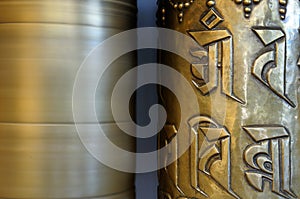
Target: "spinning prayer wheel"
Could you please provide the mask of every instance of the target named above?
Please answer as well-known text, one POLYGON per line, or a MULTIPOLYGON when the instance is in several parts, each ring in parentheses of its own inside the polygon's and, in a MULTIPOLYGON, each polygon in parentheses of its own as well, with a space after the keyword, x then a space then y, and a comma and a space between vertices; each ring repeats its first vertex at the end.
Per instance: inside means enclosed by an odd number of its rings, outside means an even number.
MULTIPOLYGON (((200 199, 204 198, 221 199, 239 198, 243 199, 252 198, 278 199, 283 198, 300 198, 300 165, 299 156, 300 152, 299 85, 299 64, 300 48, 299 25, 300 2, 296 0, 283 1, 277 0, 159 0, 158 7, 158 22, 160 26, 184 33, 200 46, 196 48, 192 46, 183 49, 183 45, 177 45, 181 50, 186 51, 193 57, 193 61, 189 62, 183 58, 165 51, 160 53, 160 62, 173 68, 183 75, 195 92, 199 108, 190 106, 188 110, 184 110, 188 117, 183 118, 179 108, 182 103, 189 103, 190 98, 183 102, 178 101, 168 89, 161 87, 160 94, 168 116, 166 124, 159 137, 160 148, 173 141, 176 143, 163 158, 166 162, 172 156, 178 156, 177 160, 161 169, 159 173, 159 199, 200 199), (192 138, 190 146, 181 157, 177 154, 183 144, 175 140, 180 133, 192 138), (185 128, 183 132, 178 131, 180 124, 185 128)), ((174 83, 180 91, 180 84, 174 78, 174 83)), ((174 45, 181 42, 173 41, 174 45)))
MULTIPOLYGON (((96 47, 99 43, 113 35, 125 30, 134 28, 136 24, 136 2, 132 0, 90 0, 86 1, 68 0, 44 0, 34 1, 0 0, 0 129, 0 198, 89 198, 130 199, 134 198, 134 175, 117 171, 97 161, 84 147, 77 134, 72 111, 72 97, 73 87, 77 72, 83 61, 92 49, 96 47)), ((94 127, 97 123, 105 123, 106 135, 117 144, 123 145, 132 150, 135 150, 135 140, 120 136, 121 131, 114 123, 110 107, 110 94, 114 85, 121 75, 134 66, 136 57, 132 54, 120 58, 106 71, 95 95, 95 103, 98 120, 93 120, 83 107, 84 120, 78 122, 94 127)), ((90 85, 87 81, 86 92, 90 92, 90 85)), ((93 77, 93 70, 89 76, 93 77)))

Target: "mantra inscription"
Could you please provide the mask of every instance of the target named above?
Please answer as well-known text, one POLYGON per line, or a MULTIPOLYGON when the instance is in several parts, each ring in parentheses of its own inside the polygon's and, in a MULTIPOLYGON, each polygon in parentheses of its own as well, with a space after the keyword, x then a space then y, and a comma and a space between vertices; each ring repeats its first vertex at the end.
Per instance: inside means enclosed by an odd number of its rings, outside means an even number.
MULTIPOLYGON (((181 147, 177 137, 176 125, 166 125, 161 136, 162 140, 161 145, 166 145, 172 141, 178 144, 172 146, 167 157, 163 157, 166 163, 171 156, 179 158, 173 163, 164 167, 162 181, 168 185, 161 185, 159 195, 162 199, 242 198, 269 198, 274 199, 284 198, 289 199, 298 198, 299 193, 299 161, 297 155, 299 151, 299 109, 299 102, 297 102, 299 81, 298 66, 300 66, 299 48, 299 13, 300 9, 298 0, 229 0, 224 4, 224 0, 193 1, 193 5, 188 11, 193 15, 189 20, 178 19, 180 23, 171 23, 171 27, 186 34, 199 44, 199 48, 192 47, 187 50, 193 58, 193 62, 187 66, 183 66, 181 60, 176 66, 176 61, 165 62, 175 64, 174 68, 181 72, 188 79, 197 92, 200 109, 195 111, 191 110, 187 116, 193 118, 184 118, 187 124, 186 135, 192 138, 189 150, 181 158, 177 153, 181 147), (213 112, 212 98, 216 101, 216 105, 223 105, 217 102, 226 98, 226 108, 213 112), (237 9, 236 4, 243 7, 244 17, 238 17, 241 11, 236 14, 231 14, 237 9), (298 6, 294 15, 287 13, 287 8, 293 12, 292 6, 298 6), (223 6, 234 6, 221 9, 219 3, 223 6), (194 16, 198 9, 202 12, 194 16), (295 26, 291 27, 293 22, 295 26)), ((176 121, 177 117, 170 116, 170 121, 176 121)), ((179 112, 169 109, 171 114, 179 112)), ((164 7, 164 14, 168 13, 164 7)), ((172 103, 172 99, 165 102, 172 103)), ((163 20, 165 26, 165 14, 163 20)))
POLYGON ((200 59, 204 57, 208 57, 208 64, 194 63, 191 66, 191 70, 193 77, 192 82, 196 88, 200 90, 203 95, 206 95, 212 92, 218 85, 218 78, 219 76, 218 71, 221 71, 222 75, 221 74, 222 79, 221 83, 222 87, 222 92, 227 96, 243 104, 244 103, 240 98, 236 97, 233 91, 233 44, 232 37, 231 33, 227 30, 213 30, 211 31, 189 31, 189 33, 202 47, 207 47, 207 51, 191 51, 192 55, 200 59), (208 71, 208 77, 205 77, 206 71, 208 71))
MULTIPOLYGON (((251 187, 260 192, 265 192, 264 183, 271 182, 271 191, 285 198, 297 198, 291 187, 291 164, 290 146, 291 138, 288 129, 279 125, 252 125, 242 127, 244 131, 248 134, 255 143, 247 146, 244 151, 244 160, 249 169, 244 171, 247 181, 251 187)), ((217 186, 222 189, 235 198, 241 198, 231 189, 231 135, 225 126, 221 126, 210 118, 205 116, 195 116, 188 121, 190 128, 190 134, 194 135, 191 141, 190 152, 190 175, 190 185, 195 191, 204 196, 209 198, 209 195, 200 187, 201 175, 205 175, 216 183, 209 186, 217 186)), ((179 182, 179 164, 176 160, 174 163, 168 166, 166 165, 164 169, 174 185, 181 194, 181 199, 198 199, 195 197, 188 197, 181 189, 179 182)), ((166 135, 165 146, 176 138, 177 131, 174 125, 167 125, 164 129, 166 135)), ((161 191, 160 194, 160 199, 172 199, 171 194, 161 191)), ((169 152, 177 157, 177 148, 180 144, 175 140, 176 145, 169 152)))
MULTIPOLYGON (((239 198, 233 191, 231 188, 230 159, 230 150, 231 136, 226 127, 221 126, 211 119, 205 116, 195 116, 188 121, 190 128, 190 135, 193 134, 190 148, 190 172, 189 176, 191 176, 190 182, 193 189, 200 194, 206 197, 209 197, 207 193, 200 187, 200 182, 203 174, 204 175, 211 179, 215 186, 217 186, 222 189, 235 198, 239 198)), ((168 166, 166 165, 164 169, 166 173, 172 182, 172 183, 182 195, 181 199, 188 198, 181 189, 179 181, 179 162, 177 161, 168 166)), ((174 125, 167 125, 164 127, 165 137, 165 146, 172 141, 172 139, 177 139, 176 135, 177 131, 174 125)), ((171 153, 177 157, 177 149, 180 145, 177 140, 175 140, 176 145, 169 151, 171 157, 171 153)), ((162 191, 160 194, 162 199, 171 197, 166 193, 162 191)), ((170 156, 165 156, 165 163, 170 156)))
MULTIPOLYGON (((203 57, 207 57, 208 64, 196 63, 191 64, 191 70, 193 77, 192 82, 196 88, 200 90, 203 95, 207 95, 218 86, 218 78, 219 76, 218 71, 221 71, 221 75, 222 79, 220 84, 222 85, 222 92, 227 96, 243 104, 244 102, 238 97, 234 94, 233 87, 233 81, 234 77, 233 73, 234 69, 233 68, 233 43, 232 34, 227 30, 211 30, 214 28, 224 20, 222 16, 218 12, 215 8, 211 8, 204 14, 200 21, 205 25, 205 27, 210 30, 199 31, 188 31, 192 38, 201 46, 206 47, 207 51, 197 50, 191 50, 190 52, 192 56, 197 57, 200 61, 203 57), (208 77, 205 77, 206 71, 208 71, 208 77)), ((212 4, 212 7, 216 4, 212 4)))
MULTIPOLYGON (((225 20, 215 7, 215 3, 207 5, 209 9, 200 19, 201 23, 209 30, 201 30, 197 31, 191 30, 187 31, 189 34, 198 44, 206 49, 205 51, 192 49, 190 51, 191 55, 198 58, 199 62, 191 63, 192 83, 204 95, 211 93, 218 85, 218 77, 221 77, 222 93, 242 104, 246 103, 235 95, 233 90, 234 84, 234 51, 233 36, 229 30, 225 29, 218 29, 212 30, 225 20), (201 60, 206 57, 207 63, 203 64, 201 60), (221 75, 217 74, 220 69, 221 75)), ((294 108, 296 107, 295 103, 287 97, 286 80, 286 61, 287 57, 286 50, 286 37, 284 32, 282 29, 275 27, 253 27, 252 30, 264 45, 263 53, 254 61, 252 68, 252 75, 262 82, 266 86, 275 94, 287 102, 291 106, 294 108)))
MULTIPOLYGON (((235 95, 233 90, 234 80, 234 52, 233 36, 229 30, 223 29, 218 29, 212 30, 225 20, 215 7, 215 3, 207 5, 209 9, 200 19, 201 23, 209 30, 202 30, 198 31, 190 30, 187 31, 189 34, 198 44, 206 49, 205 51, 192 49, 190 51, 191 55, 198 58, 199 62, 191 63, 192 83, 204 95, 211 93, 218 85, 218 77, 221 77, 222 92, 227 96, 244 105, 245 102, 235 95), (201 60, 206 57, 207 63, 203 64, 201 60), (222 71, 220 76, 217 71, 222 71)), ((252 69, 252 75, 258 79, 278 96, 284 100, 290 105, 295 108, 297 106, 289 98, 286 93, 286 37, 284 31, 279 28, 273 27, 253 27, 252 30, 268 50, 262 49, 263 53, 254 61, 252 69)))
MULTIPOLYGON (((222 87, 222 91, 224 94, 240 103, 244 104, 243 100, 235 96, 233 89, 233 81, 234 77, 233 70, 233 47, 232 34, 227 30, 210 30, 206 31, 188 31, 192 38, 200 45, 207 48, 207 51, 199 50, 190 50, 191 55, 201 60, 206 57, 209 62, 204 64, 199 61, 191 64, 192 82, 195 87, 200 90, 203 95, 206 95, 212 92, 218 85, 218 70, 222 71, 222 79, 221 83, 222 87)), ((291 106, 295 108, 296 106, 294 102, 287 97, 286 88, 286 45, 285 34, 280 28, 256 27, 251 29, 268 49, 273 48, 267 51, 263 48, 263 52, 254 62, 252 68, 252 75, 270 89, 275 94, 285 101, 291 106)))
POLYGON ((283 99, 293 107, 297 106, 287 97, 286 90, 286 37, 284 32, 280 28, 260 27, 256 27, 251 29, 262 42, 266 47, 273 47, 272 50, 267 50, 269 51, 263 53, 257 58, 253 64, 252 71, 253 75, 270 89, 277 95, 283 99))
POLYGON ((190 159, 191 171, 191 184, 194 189, 207 197, 207 194, 203 191, 202 191, 198 181, 202 179, 199 175, 199 171, 206 175, 210 177, 216 182, 216 186, 219 186, 230 194, 236 198, 240 198, 231 190, 230 158, 230 148, 231 138, 230 134, 226 128, 218 125, 218 124, 209 118, 201 116, 196 116, 189 120, 189 124, 191 129, 191 133, 195 134, 194 140, 192 140, 191 149, 190 159), (200 139, 201 135, 205 139, 200 139))
POLYGON ((269 180, 272 184, 272 191, 277 194, 285 198, 296 197, 290 187, 291 183, 290 177, 291 177, 290 169, 291 171, 290 162, 290 134, 286 128, 282 126, 251 126, 247 127, 242 127, 251 137, 256 143, 247 147, 244 154, 244 159, 247 164, 251 169, 245 172, 245 175, 250 185, 260 192, 264 192, 264 182, 269 180))

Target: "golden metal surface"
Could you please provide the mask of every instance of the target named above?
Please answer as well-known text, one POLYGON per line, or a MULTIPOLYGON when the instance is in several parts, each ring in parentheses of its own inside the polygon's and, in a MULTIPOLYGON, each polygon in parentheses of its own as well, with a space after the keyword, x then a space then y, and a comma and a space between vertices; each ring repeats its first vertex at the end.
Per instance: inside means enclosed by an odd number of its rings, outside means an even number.
MULTIPOLYGON (((192 47, 183 50, 188 52, 194 57, 192 64, 171 53, 161 52, 161 62, 172 67, 181 73, 190 83, 197 95, 197 99, 200 107, 192 107, 184 112, 189 113, 189 117, 183 119, 179 106, 183 103, 189 104, 189 98, 179 102, 169 90, 161 88, 161 97, 168 114, 167 124, 160 135, 160 148, 175 139, 179 125, 183 125, 184 133, 187 137, 194 137, 188 150, 176 161, 163 169, 159 173, 159 198, 165 199, 240 198, 244 199, 253 198, 300 198, 300 180, 299 97, 299 69, 300 41, 299 37, 300 5, 298 0, 281 1, 273 0, 236 0, 232 1, 220 0, 209 0, 205 1, 195 0, 178 1, 174 0, 159 0, 158 20, 161 26, 175 30, 185 34, 199 44, 199 48, 192 47), (186 123, 180 123, 182 118, 186 123)), ((176 156, 182 144, 178 142, 164 159, 176 156)), ((173 83, 180 92, 182 86, 175 78, 173 83)))
MULTIPOLYGON (((0 149, 0 157, 1 161, 0 170, 1 175, 0 182, 0 189, 1 197, 7 198, 83 198, 114 194, 123 192, 133 188, 133 175, 119 172, 101 164, 89 154, 80 141, 74 125, 42 124, 8 124, 0 124, 0 138, 1 142, 0 149)), ((127 138, 114 124, 107 124, 103 126, 106 134, 114 143, 128 150, 134 151, 134 139, 127 138)), ((97 125, 89 125, 88 129, 97 129, 97 125)), ((95 142, 92 135, 90 142, 95 142)), ((98 131, 94 130, 95 134, 98 131)))
MULTIPOLYGON (((89 154, 80 141, 74 124, 72 112, 72 92, 77 71, 84 59, 93 48, 106 38, 127 29, 134 28, 136 24, 136 6, 134 0, 121 1, 117 0, 91 0, 87 1, 67 0, 44 0, 40 1, 30 0, 0 0, 0 124, 0 198, 91 198, 129 199, 134 198, 134 175, 116 171, 101 164, 89 154)), ((117 144, 128 150, 135 151, 135 140, 122 136, 121 130, 116 127, 110 109, 110 98, 113 86, 123 73, 135 64, 135 56, 131 54, 120 58, 107 70, 97 89, 96 98, 96 110, 98 117, 98 121, 92 120, 89 112, 83 110, 84 120, 79 122, 91 125, 92 129, 97 122, 103 123, 108 133, 107 136, 117 144)), ((97 78, 92 71, 86 84, 86 92, 92 92, 90 85, 91 80, 96 82, 97 78)))

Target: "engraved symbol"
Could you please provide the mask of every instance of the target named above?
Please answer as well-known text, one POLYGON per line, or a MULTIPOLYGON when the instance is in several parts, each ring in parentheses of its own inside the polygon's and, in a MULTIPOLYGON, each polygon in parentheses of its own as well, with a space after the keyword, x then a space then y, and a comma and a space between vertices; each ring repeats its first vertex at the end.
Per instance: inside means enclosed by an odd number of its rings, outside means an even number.
POLYGON ((219 23, 223 21, 223 19, 221 15, 217 13, 214 9, 210 9, 204 16, 203 18, 202 16, 201 22, 209 29, 211 29, 218 25, 219 23))
POLYGON ((272 192, 273 192, 285 198, 296 197, 290 188, 291 184, 290 163, 290 138, 288 130, 284 127, 280 126, 256 126, 254 127, 251 126, 247 127, 242 127, 251 137, 256 143, 251 145, 246 148, 244 155, 244 161, 254 170, 249 170, 245 172, 246 178, 251 186, 260 192, 264 192, 264 183, 269 180, 272 184, 272 192))
POLYGON ((234 70, 233 65, 233 43, 232 34, 227 30, 209 30, 205 31, 187 31, 199 44, 207 49, 207 51, 200 50, 192 51, 191 52, 192 55, 200 59, 203 57, 208 57, 208 64, 194 63, 191 65, 191 69, 193 77, 192 82, 196 88, 200 90, 203 95, 207 95, 212 91, 218 86, 218 71, 221 70, 221 79, 222 93, 235 100, 240 103, 244 104, 243 100, 235 96, 233 89, 234 70))
POLYGON ((164 137, 160 136, 163 141, 165 146, 175 139, 174 141, 176 144, 172 145, 172 148, 169 149, 167 156, 161 157, 164 158, 164 165, 165 163, 164 169, 170 180, 176 188, 180 193, 184 193, 180 190, 178 183, 178 173, 177 175, 178 167, 178 148, 177 143, 178 144, 177 139, 177 132, 178 134, 176 127, 173 125, 165 125, 163 131, 164 129, 164 137), (170 159, 174 159, 177 161, 175 161, 171 164, 168 167, 167 164, 169 157, 170 159), (174 157, 175 155, 175 159, 174 157))
POLYGON ((220 126, 214 121, 207 117, 200 116, 196 116, 189 120, 189 124, 191 128, 191 133, 195 134, 194 139, 191 146, 191 163, 190 161, 191 169, 191 184, 194 189, 204 195, 207 196, 207 195, 200 187, 200 181, 199 171, 206 175, 215 181, 218 186, 226 191, 234 197, 239 198, 231 189, 231 182, 230 159, 230 134, 225 127, 220 126))
POLYGON ((275 48, 274 50, 270 50, 265 52, 256 59, 253 65, 252 70, 252 74, 259 80, 273 91, 277 95, 283 99, 293 107, 296 107, 294 103, 287 97, 286 92, 286 81, 285 77, 286 67, 286 43, 285 36, 284 32, 280 29, 276 29, 257 27, 252 29, 263 43, 267 47, 268 47, 274 44, 275 48))

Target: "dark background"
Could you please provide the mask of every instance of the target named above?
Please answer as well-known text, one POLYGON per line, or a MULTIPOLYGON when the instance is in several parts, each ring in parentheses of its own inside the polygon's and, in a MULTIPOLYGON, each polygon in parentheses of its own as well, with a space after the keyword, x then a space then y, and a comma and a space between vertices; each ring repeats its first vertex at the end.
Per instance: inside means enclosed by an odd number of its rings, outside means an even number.
MULTIPOLYGON (((156 85, 148 85, 141 88, 137 90, 137 123, 140 125, 147 125, 150 121, 148 115, 149 108, 154 104, 157 103, 156 85)), ((150 172, 152 173, 136 174, 136 183, 135 181, 136 189, 136 199, 157 199, 157 185, 158 187, 157 178, 157 172, 150 172)), ((138 27, 156 27, 156 0, 138 0, 138 27)), ((146 152, 156 150, 157 142, 157 138, 155 137, 145 139, 137 139, 137 152, 146 152)), ((157 63, 157 58, 156 51, 148 49, 149 50, 140 50, 138 53, 138 65, 149 63, 157 63)), ((143 78, 143 74, 138 74, 138 81, 143 78)), ((139 162, 137 159, 137 164, 139 162)), ((155 68, 152 70, 156 70, 155 68)))

